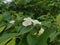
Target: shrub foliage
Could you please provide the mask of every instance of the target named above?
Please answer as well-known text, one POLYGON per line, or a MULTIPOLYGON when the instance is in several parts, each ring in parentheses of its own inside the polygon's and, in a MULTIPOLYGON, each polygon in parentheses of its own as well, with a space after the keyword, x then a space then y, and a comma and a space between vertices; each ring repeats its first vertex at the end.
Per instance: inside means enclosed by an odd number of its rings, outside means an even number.
POLYGON ((60 45, 60 0, 13 0, 12 2, 6 3, 2 2, 5 0, 0 0, 0 45, 60 45), (22 19, 26 18, 29 17, 35 20, 39 20, 41 23, 41 25, 38 25, 38 24, 34 26, 32 25, 26 27, 22 25, 22 23, 24 20, 22 19), (39 32, 42 27, 44 30, 43 34, 39 35, 41 34, 39 32), (11 20, 14 20, 15 21, 14 24, 10 23, 11 20))

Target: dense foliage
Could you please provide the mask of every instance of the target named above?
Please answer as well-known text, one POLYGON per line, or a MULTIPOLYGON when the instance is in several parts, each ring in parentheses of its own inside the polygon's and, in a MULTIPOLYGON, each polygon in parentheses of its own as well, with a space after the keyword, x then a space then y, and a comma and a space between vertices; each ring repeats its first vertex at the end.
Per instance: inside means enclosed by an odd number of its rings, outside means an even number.
POLYGON ((12 0, 14 1, 7 3, 9 2, 5 3, 7 2, 4 2, 4 0, 0 0, 0 45, 60 45, 60 0, 12 0), (26 27, 22 25, 22 24, 24 20, 24 18, 29 18, 28 17, 32 18, 32 19, 37 20, 42 23, 39 25, 40 24, 35 25, 31 24, 33 25, 26 26, 26 27), (42 27, 44 30, 45 31, 41 34, 40 30, 41 30, 42 27), (10 23, 13 22, 15 23, 10 23))

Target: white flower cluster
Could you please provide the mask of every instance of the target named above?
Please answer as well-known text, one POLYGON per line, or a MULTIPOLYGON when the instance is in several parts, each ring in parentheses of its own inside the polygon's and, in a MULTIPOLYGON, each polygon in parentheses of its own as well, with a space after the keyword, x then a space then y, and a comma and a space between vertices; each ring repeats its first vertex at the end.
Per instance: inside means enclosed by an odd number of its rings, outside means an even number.
POLYGON ((29 17, 28 18, 24 18, 24 22, 22 24, 23 26, 27 26, 32 25, 33 22, 33 25, 40 24, 42 23, 37 20, 34 20, 29 17))
POLYGON ((8 3, 12 2, 12 0, 3 0, 4 3, 8 3))

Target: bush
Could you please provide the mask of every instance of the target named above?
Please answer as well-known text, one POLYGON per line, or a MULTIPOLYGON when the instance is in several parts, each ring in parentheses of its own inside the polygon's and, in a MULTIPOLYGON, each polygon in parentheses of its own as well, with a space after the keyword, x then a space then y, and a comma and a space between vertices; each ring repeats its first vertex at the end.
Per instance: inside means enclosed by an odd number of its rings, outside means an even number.
POLYGON ((59 22, 60 18, 60 0, 47 0, 49 1, 45 0, 12 0, 14 1, 9 0, 3 1, 5 0, 0 0, 0 45, 60 45, 60 20, 59 22))

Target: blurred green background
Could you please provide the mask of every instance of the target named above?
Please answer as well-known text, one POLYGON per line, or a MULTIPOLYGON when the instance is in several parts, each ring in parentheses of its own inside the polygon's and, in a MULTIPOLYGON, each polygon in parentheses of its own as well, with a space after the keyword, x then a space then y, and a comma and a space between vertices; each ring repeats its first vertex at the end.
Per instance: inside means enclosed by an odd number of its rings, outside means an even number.
POLYGON ((60 45, 60 0, 0 0, 0 45, 60 45), (31 26, 26 27, 22 26, 23 19, 26 18, 29 17, 33 19, 39 20, 39 21, 43 23, 40 25, 36 25, 35 27, 31 25, 31 26), (38 35, 41 27, 45 30, 43 34, 42 35, 38 35), (13 20, 15 21, 14 24, 11 24, 10 21, 13 20))

